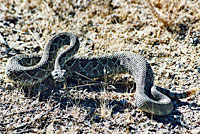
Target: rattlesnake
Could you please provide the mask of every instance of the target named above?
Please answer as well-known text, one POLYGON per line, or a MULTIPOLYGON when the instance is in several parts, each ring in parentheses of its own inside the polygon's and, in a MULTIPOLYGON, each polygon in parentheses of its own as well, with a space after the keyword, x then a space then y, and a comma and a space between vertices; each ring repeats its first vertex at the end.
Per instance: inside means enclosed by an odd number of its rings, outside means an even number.
POLYGON ((52 73, 53 78, 60 81, 65 80, 62 78, 66 77, 79 78, 80 74, 86 77, 93 78, 101 77, 106 75, 120 73, 128 72, 135 77, 134 78, 136 85, 136 91, 135 95, 136 101, 136 106, 140 109, 146 112, 156 115, 166 115, 170 113, 173 109, 173 105, 170 98, 174 99, 185 98, 195 93, 195 90, 190 90, 179 94, 177 93, 173 93, 167 90, 153 85, 153 72, 151 67, 148 63, 143 56, 139 55, 129 52, 124 52, 112 54, 108 54, 103 56, 83 57, 73 56, 77 53, 80 44, 78 38, 74 35, 70 33, 64 32, 56 35, 45 45, 44 51, 42 56, 36 55, 17 55, 8 60, 6 67, 6 74, 8 78, 19 84, 26 85, 33 85, 41 82, 47 78, 52 73), (61 53, 62 54, 57 55, 58 50, 65 45, 69 45, 68 49, 61 53))

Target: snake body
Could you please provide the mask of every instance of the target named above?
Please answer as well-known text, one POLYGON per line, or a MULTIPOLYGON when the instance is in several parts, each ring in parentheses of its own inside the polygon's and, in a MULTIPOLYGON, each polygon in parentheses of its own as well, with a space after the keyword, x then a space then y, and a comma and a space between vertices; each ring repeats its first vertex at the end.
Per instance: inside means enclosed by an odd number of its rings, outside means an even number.
POLYGON ((79 48, 79 42, 78 38, 74 35, 70 33, 60 33, 52 38, 46 46, 45 44, 44 52, 42 56, 38 55, 23 55, 25 54, 15 56, 10 59, 7 63, 6 68, 6 73, 7 77, 17 83, 22 84, 29 85, 33 85, 41 82, 47 78, 50 75, 54 68, 54 63, 57 56, 57 51, 65 45, 69 45, 69 50, 70 50, 68 55, 65 55, 69 58, 75 54, 75 52, 77 52, 79 48))
POLYGON ((160 116, 169 114, 173 109, 173 105, 170 98, 175 99, 183 98, 187 97, 191 95, 191 91, 187 91, 179 94, 177 93, 172 93, 165 89, 157 87, 153 85, 153 72, 151 67, 148 63, 143 56, 129 52, 124 52, 99 56, 87 57, 83 57, 73 56, 77 53, 80 44, 78 38, 74 35, 70 33, 63 32, 58 34, 53 37, 45 47, 44 51, 42 56, 36 55, 17 55, 13 57, 7 62, 6 69, 6 73, 7 77, 17 83, 22 84, 33 85, 41 82, 47 78, 51 73, 54 78, 62 81, 64 76, 75 78, 80 78, 80 74, 86 77, 93 78, 101 77, 106 75, 127 72, 134 76, 134 78, 136 85, 136 91, 135 95, 136 101, 136 106, 143 111, 156 115, 160 115, 160 116), (62 54, 57 54, 59 49, 65 45, 69 45, 68 49, 61 53, 62 54))

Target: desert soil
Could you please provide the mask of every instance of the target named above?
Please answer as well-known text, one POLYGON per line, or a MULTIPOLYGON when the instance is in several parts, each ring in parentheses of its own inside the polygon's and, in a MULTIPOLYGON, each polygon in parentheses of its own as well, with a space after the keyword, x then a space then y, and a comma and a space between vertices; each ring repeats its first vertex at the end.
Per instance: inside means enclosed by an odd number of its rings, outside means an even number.
POLYGON ((200 0, 171 0, 167 1, 163 0, 63 0, 0 0, 0 130, 1 134, 10 133, 18 134, 25 133, 51 134, 55 133, 59 134, 64 133, 111 133, 142 133, 159 134, 177 133, 200 134, 200 94, 198 93, 186 99, 173 101, 174 109, 172 113, 166 116, 160 117, 145 113, 137 109, 135 105, 134 91, 135 87, 133 78, 127 74, 122 74, 89 81, 74 80, 69 78, 65 83, 54 83, 51 79, 39 87, 39 94, 28 96, 26 90, 19 85, 13 83, 6 77, 5 72, 6 64, 9 58, 18 54, 41 54, 45 44, 57 33, 64 32, 70 32, 78 36, 81 44, 78 55, 88 56, 127 51, 143 55, 150 64, 154 72, 155 81, 154 84, 172 91, 181 92, 190 89, 200 87, 200 0))

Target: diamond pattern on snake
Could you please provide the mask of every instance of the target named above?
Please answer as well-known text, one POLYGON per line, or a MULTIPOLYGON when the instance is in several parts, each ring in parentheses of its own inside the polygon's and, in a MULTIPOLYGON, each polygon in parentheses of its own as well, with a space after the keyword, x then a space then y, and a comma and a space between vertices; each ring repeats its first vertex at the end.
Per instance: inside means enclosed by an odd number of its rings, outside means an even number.
POLYGON ((109 54, 101 56, 86 57, 82 57, 74 56, 77 52, 79 48, 80 44, 78 39, 75 35, 71 33, 64 32, 58 34, 51 38, 49 42, 45 46, 42 56, 36 55, 17 55, 9 59, 6 66, 6 74, 9 79, 18 84, 23 84, 32 85, 40 83, 46 79, 51 74, 55 80, 60 81, 65 80, 65 77, 79 78, 81 76, 77 74, 83 75, 89 78, 96 78, 111 74, 123 73, 127 72, 134 76, 134 78, 136 85, 136 90, 135 94, 136 104, 137 108, 141 110, 152 114, 161 116, 170 114, 173 109, 173 105, 171 99, 176 99, 185 98, 191 95, 196 93, 196 89, 189 90, 181 93, 173 93, 166 89, 161 88, 154 85, 154 81, 152 68, 148 63, 143 56, 129 52, 122 52, 113 54, 109 54), (70 45, 64 52, 57 54, 59 49, 66 45, 70 45), (106 74, 104 70, 104 69, 106 69, 106 74))

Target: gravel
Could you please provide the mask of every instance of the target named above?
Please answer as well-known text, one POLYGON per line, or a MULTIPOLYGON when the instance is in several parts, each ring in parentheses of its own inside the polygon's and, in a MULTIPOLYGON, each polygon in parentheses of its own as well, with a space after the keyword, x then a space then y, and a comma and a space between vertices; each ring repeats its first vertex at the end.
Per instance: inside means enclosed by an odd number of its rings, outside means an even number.
POLYGON ((80 38, 81 46, 78 55, 100 55, 106 53, 112 53, 122 51, 131 51, 143 55, 151 65, 154 71, 155 81, 155 85, 175 91, 179 92, 200 86, 200 82, 199 78, 200 74, 200 26, 200 1, 179 0, 170 2, 163 0, 158 1, 154 0, 141 1, 127 0, 92 1, 82 0, 58 0, 54 1, 48 0, 43 1, 17 0, 2 0, 0 6, 0 129, 1 133, 143 133, 185 133, 200 134, 200 98, 199 93, 188 98, 177 101, 173 101, 175 108, 171 114, 163 117, 153 116, 140 111, 136 108, 134 95, 130 91, 134 90, 134 85, 127 85, 127 78, 131 84, 133 79, 124 74, 106 78, 89 82, 92 86, 87 86, 87 82, 67 80, 67 88, 57 89, 63 86, 58 84, 53 87, 47 85, 43 86, 46 90, 42 92, 43 96, 38 95, 31 97, 27 97, 26 92, 19 86, 9 81, 5 75, 5 68, 7 60, 14 55, 22 53, 28 54, 37 53, 41 54, 44 46, 54 34, 65 31, 74 33, 80 38), (104 81, 103 85, 100 81, 104 81))

